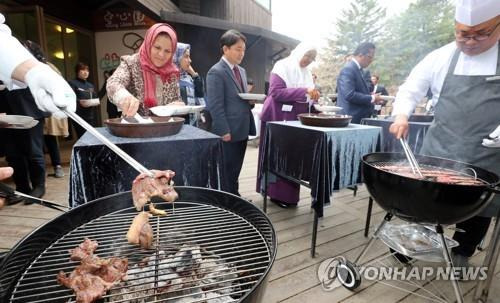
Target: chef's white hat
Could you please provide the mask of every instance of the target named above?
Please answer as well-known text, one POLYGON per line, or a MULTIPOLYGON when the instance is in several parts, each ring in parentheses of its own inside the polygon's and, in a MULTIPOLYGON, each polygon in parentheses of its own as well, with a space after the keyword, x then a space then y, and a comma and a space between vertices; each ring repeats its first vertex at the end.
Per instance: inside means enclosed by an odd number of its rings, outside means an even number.
POLYGON ((474 26, 480 24, 489 20, 495 17, 500 14, 500 0, 456 0, 456 9, 455 20, 460 23, 469 26, 474 26))

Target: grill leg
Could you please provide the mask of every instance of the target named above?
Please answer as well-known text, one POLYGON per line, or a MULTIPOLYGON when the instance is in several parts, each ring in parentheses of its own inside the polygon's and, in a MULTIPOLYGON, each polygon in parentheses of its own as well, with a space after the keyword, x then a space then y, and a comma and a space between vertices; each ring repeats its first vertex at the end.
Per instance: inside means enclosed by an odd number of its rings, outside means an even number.
MULTIPOLYGON (((451 256, 445 238, 443 229, 441 225, 437 225, 436 228, 436 232, 438 233, 442 248, 444 257, 447 265, 451 270, 452 275, 454 271, 454 267, 451 260, 451 256)), ((458 303, 463 303, 463 297, 462 292, 459 285, 458 280, 453 277, 451 277, 451 282, 453 286, 454 290, 457 300, 458 303)))
POLYGON ((368 237, 368 234, 370 225, 372 209, 373 204, 373 200, 371 196, 369 197, 368 206, 366 220, 364 234, 365 237, 368 237))
POLYGON ((264 194, 263 209, 264 213, 267 213, 267 198, 268 180, 268 173, 267 168, 264 168, 264 194))
POLYGON ((313 258, 315 257, 316 243, 317 230, 318 222, 318 216, 316 211, 314 211, 314 215, 313 230, 312 234, 311 251, 311 257, 313 258))
POLYGON ((480 280, 477 285, 474 295, 474 299, 482 302, 486 302, 489 294, 489 289, 491 285, 492 279, 494 275, 496 264, 496 260, 498 259, 500 247, 500 220, 498 216, 495 223, 494 231, 491 237, 491 240, 484 260, 483 267, 487 267, 487 276, 486 280, 480 280))
POLYGON ((360 260, 364 257, 366 253, 371 247, 377 238, 380 231, 386 223, 390 221, 392 218, 392 214, 388 213, 387 213, 383 220, 377 228, 372 236, 369 241, 358 256, 354 262, 355 264, 359 265, 360 260))

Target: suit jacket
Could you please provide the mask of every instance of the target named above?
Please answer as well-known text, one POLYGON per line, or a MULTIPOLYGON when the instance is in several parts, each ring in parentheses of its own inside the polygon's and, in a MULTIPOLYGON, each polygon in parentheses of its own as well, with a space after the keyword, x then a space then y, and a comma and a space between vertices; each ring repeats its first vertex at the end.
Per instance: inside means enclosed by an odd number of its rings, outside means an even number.
POLYGON ((241 76, 243 84, 243 88, 238 84, 233 72, 227 63, 222 59, 209 69, 206 80, 207 91, 206 98, 207 107, 212 117, 212 132, 220 136, 230 133, 232 142, 247 140, 249 135, 256 135, 256 130, 252 112, 251 111, 252 106, 246 101, 239 97, 238 93, 246 92, 247 88, 246 82, 247 80, 245 69, 238 66, 241 76))
POLYGON ((384 86, 378 84, 375 92, 376 94, 379 93, 382 95, 388 95, 388 93, 384 86))
POLYGON ((352 123, 360 123, 362 118, 370 118, 375 106, 371 103, 372 97, 369 88, 362 72, 355 63, 351 60, 343 67, 337 80, 337 87, 338 91, 337 100, 337 105, 343 108, 341 112, 352 116, 352 123))

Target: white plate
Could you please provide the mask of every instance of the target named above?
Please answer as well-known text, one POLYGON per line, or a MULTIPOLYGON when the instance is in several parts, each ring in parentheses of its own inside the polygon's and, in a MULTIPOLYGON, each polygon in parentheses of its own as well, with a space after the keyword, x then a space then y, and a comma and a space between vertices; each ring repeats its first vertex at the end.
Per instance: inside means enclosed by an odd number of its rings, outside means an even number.
POLYGON ((245 100, 254 101, 261 101, 265 100, 266 96, 265 94, 261 94, 243 93, 238 93, 239 97, 245 100))
POLYGON ((205 108, 206 107, 202 105, 196 106, 189 106, 169 105, 171 106, 166 105, 164 106, 158 106, 150 108, 151 111, 157 116, 163 116, 182 115, 186 115, 186 114, 198 112, 205 108))
POLYGON ((383 100, 387 101, 391 101, 395 100, 395 96, 392 96, 382 95, 379 97, 383 100))
POLYGON ((337 112, 341 110, 343 108, 341 107, 326 105, 324 105, 314 104, 314 108, 318 111, 323 112, 337 112))
POLYGON ((28 125, 34 121, 33 117, 18 115, 0 115, 0 123, 3 124, 8 124, 20 126, 23 125, 28 125))

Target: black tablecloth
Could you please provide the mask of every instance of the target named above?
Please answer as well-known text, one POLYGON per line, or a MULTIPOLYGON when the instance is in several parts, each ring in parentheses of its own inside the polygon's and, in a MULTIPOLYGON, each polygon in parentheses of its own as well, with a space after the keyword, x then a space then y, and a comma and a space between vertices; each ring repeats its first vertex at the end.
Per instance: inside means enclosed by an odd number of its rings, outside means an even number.
POLYGON ((291 121, 287 122, 271 122, 266 125, 266 137, 263 148, 264 156, 259 164, 261 174, 268 170, 299 180, 309 182, 313 202, 312 206, 319 217, 323 217, 323 206, 330 203, 330 197, 333 191, 361 182, 361 159, 363 155, 376 151, 380 138, 381 129, 377 127, 354 124, 344 128, 328 128, 304 126, 298 121, 291 121))
MULTIPOLYGON (((366 118, 361 120, 361 124, 366 125, 377 126, 382 127, 382 138, 381 151, 386 152, 403 152, 401 144, 395 137, 393 134, 389 133, 389 127, 393 122, 392 120, 380 119, 366 118)), ((409 130, 407 140, 409 145, 414 153, 418 154, 422 146, 423 140, 426 134, 428 129, 432 122, 409 122, 409 130)))
MULTIPOLYGON (((113 136, 106 128, 97 128, 98 131, 147 168, 162 170, 169 169, 175 171, 174 181, 176 185, 206 187, 218 189, 224 189, 224 180, 222 171, 222 145, 220 137, 189 125, 184 125, 178 134, 166 137, 150 138, 125 138, 113 136)), ((132 181, 139 173, 123 160, 89 133, 87 132, 74 145, 71 158, 69 204, 73 207, 107 195, 130 190, 132 181)))

